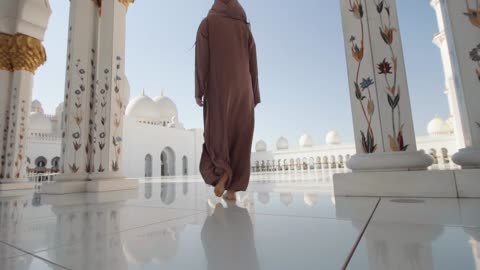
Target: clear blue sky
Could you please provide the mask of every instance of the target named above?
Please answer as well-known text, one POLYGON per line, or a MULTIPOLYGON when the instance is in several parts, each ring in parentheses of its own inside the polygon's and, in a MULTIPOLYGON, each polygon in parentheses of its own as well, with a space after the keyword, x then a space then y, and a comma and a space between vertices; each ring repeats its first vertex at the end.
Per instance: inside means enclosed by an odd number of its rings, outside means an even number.
MULTIPOLYGON (((255 140, 264 139, 272 149, 278 137, 286 136, 292 145, 298 144, 298 139, 304 131, 312 135, 316 143, 323 143, 326 132, 331 129, 336 129, 346 142, 353 142, 353 134, 341 21, 338 0, 241 0, 252 24, 258 51, 260 84, 263 103, 257 106, 255 140)), ((194 104, 194 53, 192 49, 198 24, 207 13, 214 0, 186 0, 164 1, 139 0, 128 9, 127 30, 126 72, 131 86, 131 98, 140 94, 143 87, 147 94, 152 97, 160 94, 162 90, 177 103, 180 119, 187 128, 202 127, 202 111, 194 104)), ((426 135, 426 126, 435 114, 448 117, 447 99, 443 93, 444 83, 439 49, 431 43, 433 35, 438 31, 434 12, 427 0, 398 0, 400 22, 416 131, 418 135, 426 135)), ((52 0, 53 12, 44 43, 48 56, 48 61, 36 74, 33 96, 41 101, 48 113, 53 113, 55 106, 63 100, 69 1, 52 0)))

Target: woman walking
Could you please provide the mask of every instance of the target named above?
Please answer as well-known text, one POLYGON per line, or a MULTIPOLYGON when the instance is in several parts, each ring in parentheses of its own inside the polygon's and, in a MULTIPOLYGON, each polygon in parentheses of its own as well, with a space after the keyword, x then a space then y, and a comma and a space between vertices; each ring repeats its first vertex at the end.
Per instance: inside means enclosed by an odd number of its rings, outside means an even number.
POLYGON ((204 136, 205 140, 200 165, 200 172, 206 183, 215 187, 215 194, 219 197, 227 191, 225 198, 229 200, 236 200, 236 191, 245 191, 248 186, 250 175, 250 158, 254 127, 254 108, 260 101, 256 52, 255 42, 244 10, 237 0, 216 0, 207 17, 202 21, 198 30, 196 42, 196 88, 195 95, 197 104, 204 107, 204 136))

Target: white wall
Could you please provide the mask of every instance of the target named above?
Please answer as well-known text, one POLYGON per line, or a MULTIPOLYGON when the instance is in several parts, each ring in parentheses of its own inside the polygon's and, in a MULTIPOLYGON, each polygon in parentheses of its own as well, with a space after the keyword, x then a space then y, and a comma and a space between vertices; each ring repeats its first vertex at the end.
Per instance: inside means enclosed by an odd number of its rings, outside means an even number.
POLYGON ((152 176, 157 177, 161 175, 161 163, 160 159, 161 153, 166 147, 170 147, 175 153, 175 175, 182 175, 182 159, 185 155, 188 159, 188 174, 197 174, 199 161, 201 152, 201 145, 203 142, 203 131, 199 130, 191 130, 175 129, 159 126, 150 125, 138 123, 132 118, 125 116, 124 129, 124 174, 128 177, 143 177, 145 174, 145 156, 149 153, 152 157, 152 176), (200 142, 200 135, 202 140, 200 142))
POLYGON ((61 139, 57 137, 46 137, 41 139, 39 138, 28 138, 27 155, 31 161, 30 168, 35 168, 34 162, 38 157, 42 156, 47 159, 47 163, 46 168, 51 168, 52 164, 51 162, 53 158, 61 156, 61 139))

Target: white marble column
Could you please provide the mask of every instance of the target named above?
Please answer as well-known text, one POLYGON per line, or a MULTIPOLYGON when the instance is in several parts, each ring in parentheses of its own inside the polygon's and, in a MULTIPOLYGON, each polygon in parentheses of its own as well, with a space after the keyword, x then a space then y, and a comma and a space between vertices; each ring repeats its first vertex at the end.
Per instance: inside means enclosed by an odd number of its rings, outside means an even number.
POLYGON ((1 94, 2 100, 0 104, 0 121, 3 128, 1 140, 3 165, 0 181, 0 190, 22 189, 33 188, 33 184, 26 181, 26 167, 27 159, 26 155, 27 145, 26 141, 34 74, 38 67, 46 61, 46 54, 42 42, 48 23, 51 11, 48 1, 24 0, 26 1, 12 2, 7 1, 0 3, 0 9, 2 13, 0 17, 0 31, 2 44, 0 46, 0 58, 3 68, 0 86, 3 90, 1 94), (10 72, 5 72, 5 66, 10 70, 10 72), (36 15, 34 20, 32 14, 36 15))
POLYGON ((461 139, 466 147, 453 156, 453 161, 464 168, 480 168, 480 108, 478 105, 480 98, 480 8, 477 0, 451 1, 440 0, 439 3, 445 24, 446 39, 452 60, 452 67, 455 86, 457 90, 456 94, 459 110, 459 119, 461 126, 461 139))
POLYGON ((60 120, 64 122, 64 129, 62 135, 62 150, 61 175, 55 178, 55 182, 42 185, 42 193, 64 193, 85 191, 86 182, 92 169, 92 160, 94 148, 90 122, 94 104, 93 95, 95 88, 96 75, 98 23, 100 11, 96 1, 70 0, 70 9, 66 71, 64 106, 64 118, 60 120))
POLYGON ((4 179, 4 166, 6 163, 6 141, 8 122, 8 117, 10 93, 10 87, 11 83, 12 71, 13 70, 9 55, 10 47, 9 45, 11 41, 12 36, 6 34, 0 33, 0 179, 4 179))
POLYGON ((95 148, 92 169, 90 176, 91 181, 87 185, 87 190, 92 192, 136 188, 138 184, 136 181, 126 181, 122 171, 123 162, 122 158, 123 150, 123 120, 128 97, 125 92, 125 50, 126 28, 126 15, 129 4, 134 0, 103 0, 99 31, 99 41, 97 73, 97 82, 95 91, 94 118, 93 124, 95 148))
POLYGON ((400 171, 425 169, 432 164, 432 160, 424 153, 417 150, 408 88, 395 0, 340 0, 343 23, 351 101, 357 154, 347 162, 348 167, 355 171, 400 171))

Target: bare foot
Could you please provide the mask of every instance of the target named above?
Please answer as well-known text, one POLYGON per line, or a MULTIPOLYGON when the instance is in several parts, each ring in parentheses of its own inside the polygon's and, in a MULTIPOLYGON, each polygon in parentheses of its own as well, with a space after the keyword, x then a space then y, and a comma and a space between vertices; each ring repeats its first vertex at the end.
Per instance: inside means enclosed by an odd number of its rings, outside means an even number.
POLYGON ((216 185, 215 184, 214 192, 217 197, 221 197, 224 193, 225 191, 225 187, 227 180, 228 177, 227 174, 224 174, 220 179, 216 185))
POLYGON ((232 191, 227 191, 227 193, 225 194, 223 198, 226 200, 232 201, 236 201, 237 197, 236 199, 236 192, 232 191))

